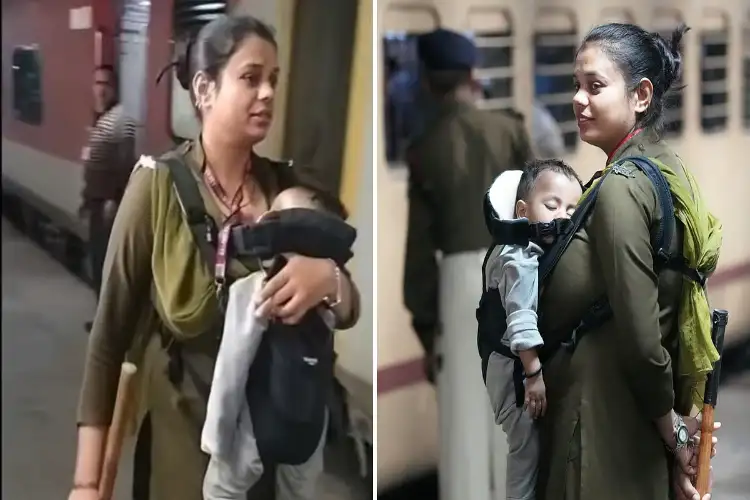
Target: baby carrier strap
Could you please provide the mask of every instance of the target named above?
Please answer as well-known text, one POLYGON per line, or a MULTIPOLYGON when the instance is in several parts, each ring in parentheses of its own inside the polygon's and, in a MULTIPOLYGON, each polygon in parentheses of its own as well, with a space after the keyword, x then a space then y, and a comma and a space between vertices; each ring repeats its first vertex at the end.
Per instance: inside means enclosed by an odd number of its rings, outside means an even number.
POLYGON ((213 266, 216 261, 216 250, 215 245, 217 230, 214 220, 206 211, 204 202, 195 179, 189 168, 180 157, 168 155, 160 159, 168 167, 178 198, 186 217, 187 222, 196 243, 204 259, 209 266, 213 266))
POLYGON ((589 182, 584 188, 588 189, 593 182, 598 179, 599 181, 593 188, 589 195, 579 204, 570 220, 570 224, 566 228, 562 235, 556 240, 540 259, 539 266, 539 283, 543 283, 552 271, 568 247, 576 233, 581 229, 588 219, 603 181, 609 174, 611 170, 603 174, 600 178, 596 177, 589 182))
POLYGON ((357 230, 338 217, 316 210, 304 208, 295 208, 270 213, 254 226, 237 226, 232 231, 232 246, 237 255, 246 255, 265 260, 284 253, 291 252, 315 258, 331 258, 342 268, 353 255, 351 249, 357 234, 357 230))
POLYGON ((501 219, 495 212, 492 206, 489 193, 484 196, 483 210, 486 226, 492 238, 493 245, 513 245, 526 246, 531 241, 539 242, 548 237, 557 237, 566 232, 571 222, 566 219, 558 219, 548 222, 531 223, 526 219, 501 219))

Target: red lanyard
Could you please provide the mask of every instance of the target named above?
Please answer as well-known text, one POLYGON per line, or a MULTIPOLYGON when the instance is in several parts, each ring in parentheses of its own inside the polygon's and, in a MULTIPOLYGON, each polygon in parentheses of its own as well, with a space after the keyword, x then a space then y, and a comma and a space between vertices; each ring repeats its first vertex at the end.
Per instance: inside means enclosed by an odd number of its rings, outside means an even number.
POLYGON ((205 180, 214 193, 218 196, 222 204, 224 204, 230 213, 224 222, 218 235, 216 259, 215 263, 214 276, 217 287, 217 294, 221 293, 223 287, 225 283, 227 263, 227 257, 229 238, 234 220, 238 218, 239 212, 242 208, 244 179, 245 180, 250 172, 246 169, 243 180, 234 196, 230 200, 226 192, 217 180, 210 167, 207 164, 204 173, 205 180))
POLYGON ((613 158, 620 148, 627 142, 642 131, 642 129, 635 129, 623 138, 612 151, 608 156, 607 160, 607 164, 611 163, 613 158))
POLYGON ((220 230, 218 237, 216 258, 214 274, 215 282, 217 286, 217 294, 221 292, 225 283, 227 262, 227 253, 229 236, 233 226, 229 220, 220 230))

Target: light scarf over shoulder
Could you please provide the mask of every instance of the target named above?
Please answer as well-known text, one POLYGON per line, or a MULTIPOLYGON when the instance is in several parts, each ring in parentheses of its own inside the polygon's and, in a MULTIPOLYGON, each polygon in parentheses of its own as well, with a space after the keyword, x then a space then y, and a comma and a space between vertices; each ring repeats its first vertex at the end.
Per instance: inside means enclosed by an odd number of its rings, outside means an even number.
POLYGON ((154 170, 154 178, 151 194, 151 222, 153 230, 152 261, 154 304, 161 319, 166 327, 179 339, 192 338, 206 331, 213 325, 218 313, 218 307, 212 273, 199 250, 183 214, 179 199, 174 188, 168 168, 150 157, 143 157, 139 160, 138 167, 150 168, 154 170))

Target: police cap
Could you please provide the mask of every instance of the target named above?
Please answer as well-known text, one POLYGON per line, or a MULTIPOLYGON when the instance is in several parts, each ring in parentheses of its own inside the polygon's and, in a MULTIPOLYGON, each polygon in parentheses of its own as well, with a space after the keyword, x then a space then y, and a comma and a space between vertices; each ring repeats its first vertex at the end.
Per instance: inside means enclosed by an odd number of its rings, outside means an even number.
POLYGON ((417 49, 419 58, 428 70, 436 71, 459 70, 470 70, 476 67, 478 58, 477 49, 473 42, 461 34, 445 29, 439 29, 419 36, 417 42, 417 49))

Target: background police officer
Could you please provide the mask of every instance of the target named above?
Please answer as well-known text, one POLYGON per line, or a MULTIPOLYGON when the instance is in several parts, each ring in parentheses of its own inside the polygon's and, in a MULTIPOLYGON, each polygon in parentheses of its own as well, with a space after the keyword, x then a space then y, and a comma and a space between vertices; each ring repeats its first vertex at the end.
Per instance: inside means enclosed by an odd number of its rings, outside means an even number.
POLYGON ((481 95, 481 89, 473 74, 477 64, 477 49, 469 39, 455 32, 440 29, 419 37, 418 48, 423 82, 435 105, 431 118, 407 151, 409 174, 409 211, 403 291, 406 306, 412 316, 412 325, 426 351, 429 373, 433 359, 441 360, 437 376, 440 430, 440 497, 449 500, 467 497, 472 500, 489 499, 490 470, 491 414, 482 379, 476 344, 475 310, 481 293, 481 266, 490 238, 484 224, 481 200, 492 182, 504 170, 519 168, 531 157, 529 141, 520 116, 512 113, 491 113, 477 109, 474 103, 481 95), (443 253, 439 262, 436 254, 443 253))

